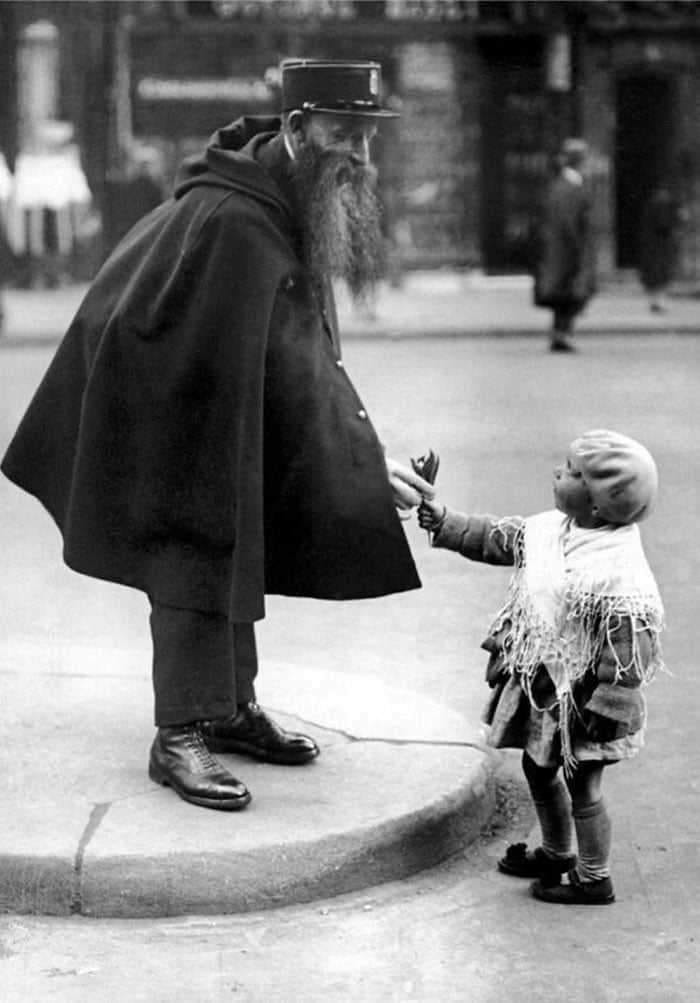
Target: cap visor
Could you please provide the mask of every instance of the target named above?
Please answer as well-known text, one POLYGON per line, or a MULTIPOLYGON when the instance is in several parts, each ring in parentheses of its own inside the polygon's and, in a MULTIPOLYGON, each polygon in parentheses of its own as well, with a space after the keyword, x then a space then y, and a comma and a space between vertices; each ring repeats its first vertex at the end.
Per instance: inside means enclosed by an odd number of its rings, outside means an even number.
MULTIPOLYGON (((340 108, 316 106, 305 109, 311 112, 317 113, 325 113, 342 116, 351 116, 361 118, 400 118, 400 113, 385 109, 360 110, 344 108, 340 108)), ((287 109, 288 112, 295 109, 287 109)))

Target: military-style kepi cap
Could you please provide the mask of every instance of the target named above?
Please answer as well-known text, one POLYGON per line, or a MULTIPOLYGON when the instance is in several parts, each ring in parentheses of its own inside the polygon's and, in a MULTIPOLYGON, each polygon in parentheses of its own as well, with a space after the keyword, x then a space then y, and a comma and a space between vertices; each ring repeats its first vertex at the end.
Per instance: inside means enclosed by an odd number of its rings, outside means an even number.
POLYGON ((281 63, 282 112, 289 112, 296 109, 359 116, 389 118, 399 117, 397 112, 381 107, 381 67, 379 63, 366 61, 339 61, 300 59, 288 59, 281 63))

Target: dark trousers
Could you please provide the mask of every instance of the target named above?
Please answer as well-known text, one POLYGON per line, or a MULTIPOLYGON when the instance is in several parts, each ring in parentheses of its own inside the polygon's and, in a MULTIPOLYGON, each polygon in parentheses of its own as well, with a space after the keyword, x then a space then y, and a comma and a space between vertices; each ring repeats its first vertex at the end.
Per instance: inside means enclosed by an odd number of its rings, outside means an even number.
POLYGON ((150 623, 153 646, 153 680, 155 703, 154 715, 156 727, 166 727, 225 717, 235 713, 238 705, 255 699, 254 680, 257 673, 257 655, 253 623, 233 623, 222 615, 178 608, 152 602, 150 623))
POLYGON ((574 306, 562 306, 555 308, 553 315, 553 330, 556 335, 570 333, 574 325, 574 321, 579 311, 578 307, 574 306))

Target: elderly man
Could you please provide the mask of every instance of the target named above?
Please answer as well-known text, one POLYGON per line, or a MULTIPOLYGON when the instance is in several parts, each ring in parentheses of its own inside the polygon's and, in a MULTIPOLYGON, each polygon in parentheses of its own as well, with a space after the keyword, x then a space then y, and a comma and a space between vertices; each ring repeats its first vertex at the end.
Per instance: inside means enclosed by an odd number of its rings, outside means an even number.
POLYGON ((343 278, 358 297, 374 284, 379 270, 380 226, 369 148, 378 120, 390 114, 380 106, 380 69, 377 64, 292 60, 282 64, 282 118, 243 118, 217 132, 201 157, 185 165, 172 197, 137 223, 120 243, 93 282, 1 464, 5 474, 44 503, 63 533, 65 562, 76 571, 141 589, 151 602, 156 733, 149 760, 149 776, 194 804, 227 811, 246 807, 251 793, 211 753, 236 753, 279 764, 300 765, 312 761, 320 751, 310 737, 283 731, 255 702, 256 651, 253 623, 263 617, 265 593, 335 599, 375 597, 421 586, 396 509, 414 507, 432 487, 409 468, 387 458, 341 359, 330 279, 343 278))

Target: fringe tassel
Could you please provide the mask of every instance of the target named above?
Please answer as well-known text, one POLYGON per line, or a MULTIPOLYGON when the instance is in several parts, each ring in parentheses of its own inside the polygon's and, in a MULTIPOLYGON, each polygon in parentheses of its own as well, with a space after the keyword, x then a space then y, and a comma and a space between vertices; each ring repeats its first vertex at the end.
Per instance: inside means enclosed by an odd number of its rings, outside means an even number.
POLYGON ((560 718, 559 722, 560 728, 561 744, 564 775, 570 779, 576 770, 578 763, 573 753, 571 738, 571 724, 572 702, 570 693, 565 692, 561 694, 559 704, 560 718))

